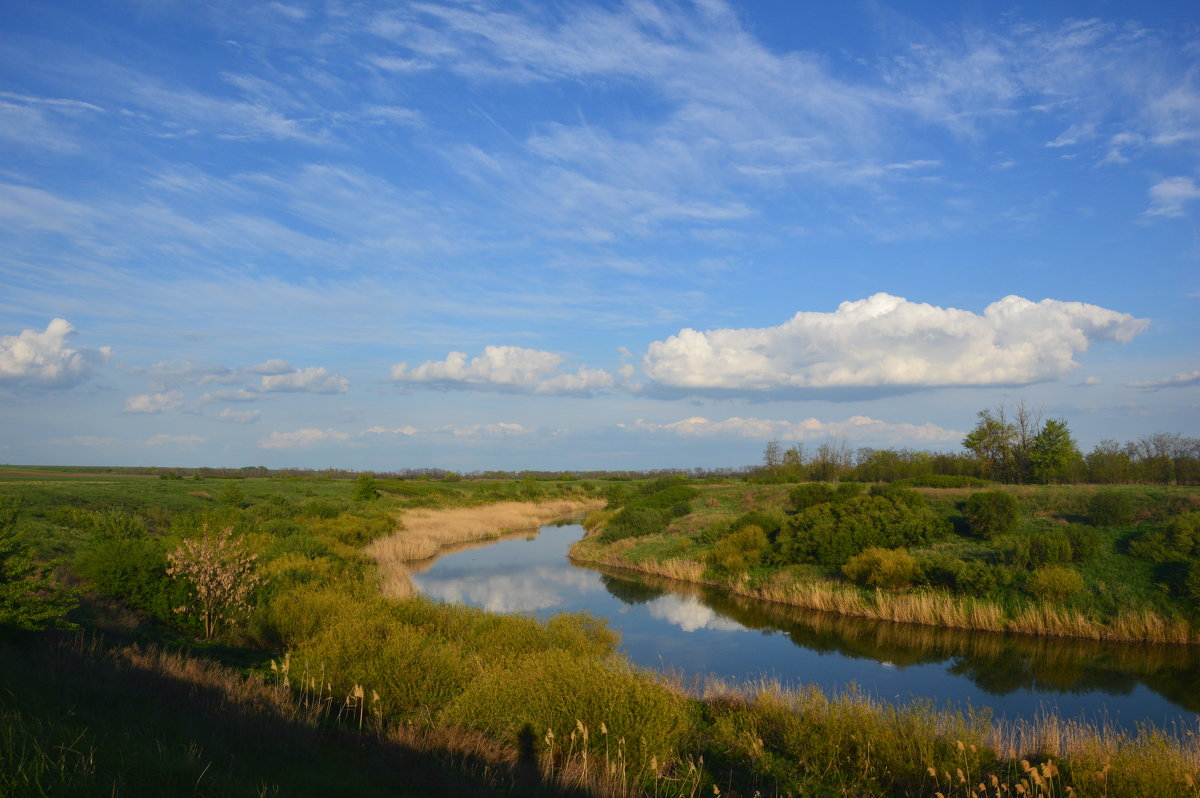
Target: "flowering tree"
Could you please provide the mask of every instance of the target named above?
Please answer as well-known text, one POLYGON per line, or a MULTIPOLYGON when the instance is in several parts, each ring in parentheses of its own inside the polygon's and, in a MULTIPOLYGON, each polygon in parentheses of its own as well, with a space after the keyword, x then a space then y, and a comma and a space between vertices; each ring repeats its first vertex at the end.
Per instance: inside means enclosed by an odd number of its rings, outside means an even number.
POLYGON ((176 608, 177 612, 198 611, 204 626, 205 637, 212 638, 223 624, 234 621, 250 609, 250 595, 261 579, 254 569, 257 555, 247 551, 243 541, 234 538, 230 527, 214 532, 205 524, 200 537, 182 539, 180 547, 169 553, 167 573, 172 577, 187 582, 191 588, 192 604, 176 608))

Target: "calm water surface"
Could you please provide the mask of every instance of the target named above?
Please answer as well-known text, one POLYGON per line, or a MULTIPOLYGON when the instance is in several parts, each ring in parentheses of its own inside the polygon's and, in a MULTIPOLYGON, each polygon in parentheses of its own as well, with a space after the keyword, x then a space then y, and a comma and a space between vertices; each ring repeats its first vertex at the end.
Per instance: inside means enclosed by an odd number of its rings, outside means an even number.
POLYGON ((1050 708, 1063 716, 1106 721, 1129 728, 1147 720, 1164 726, 1182 722, 1194 728, 1200 708, 1200 654, 1196 647, 1100 644, 1093 642, 980 633, 852 619, 729 596, 697 586, 573 565, 567 560, 568 548, 584 534, 580 525, 544 526, 538 535, 520 536, 448 553, 423 565, 411 578, 425 596, 505 612, 520 612, 543 616, 565 611, 585 611, 604 618, 621 636, 621 649, 639 666, 677 670, 697 679, 713 675, 740 680, 773 677, 794 684, 814 683, 829 691, 844 691, 852 685, 879 698, 904 701, 916 697, 992 708, 997 716, 1030 717, 1050 708))

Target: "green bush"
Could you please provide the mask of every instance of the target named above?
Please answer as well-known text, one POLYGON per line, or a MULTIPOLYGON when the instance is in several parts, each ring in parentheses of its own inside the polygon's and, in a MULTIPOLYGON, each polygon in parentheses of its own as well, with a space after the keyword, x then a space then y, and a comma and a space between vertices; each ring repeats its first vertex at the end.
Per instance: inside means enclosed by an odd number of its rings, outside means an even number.
POLYGON ((1088 502, 1088 520, 1095 526, 1117 526, 1129 524, 1133 521, 1134 509, 1132 499, 1128 493, 1116 490, 1102 490, 1095 493, 1088 502))
POLYGON ((1019 518, 1019 502, 1013 494, 998 490, 972 494, 965 502, 964 513, 970 531, 981 538, 988 539, 1011 532, 1015 529, 1019 518))
POLYGON ((748 525, 742 527, 723 538, 708 555, 709 568, 716 574, 723 577, 732 577, 746 572, 760 563, 763 555, 769 547, 769 542, 766 534, 762 528, 756 525, 748 525))
POLYGON ((1069 538, 1063 530, 1057 529, 1052 529, 1034 533, 1030 539, 1030 555, 1032 562, 1039 565, 1062 564, 1073 562, 1073 552, 1069 538))
POLYGON ((917 559, 902 549, 891 550, 878 547, 872 547, 854 556, 842 566, 842 571, 848 578, 857 583, 887 589, 897 589, 910 586, 922 571, 917 559))
POLYGON ((672 518, 671 513, 667 510, 636 507, 625 507, 611 518, 599 538, 601 542, 610 543, 621 539, 662 533, 666 531, 672 518))
POLYGON ((799 513, 815 505, 829 502, 833 500, 833 489, 825 483, 806 483, 798 485, 790 490, 788 494, 788 509, 794 513, 799 513))
POLYGON ((938 474, 926 474, 919 476, 898 480, 893 484, 910 486, 915 487, 944 488, 985 487, 991 484, 988 480, 964 475, 938 474))
POLYGON ((884 496, 902 502, 911 508, 916 509, 929 506, 926 498, 916 491, 896 484, 881 484, 870 487, 869 496, 884 496))
POLYGON ((894 548, 924 544, 945 536, 950 532, 950 524, 927 507, 912 508, 902 500, 883 496, 860 496, 844 502, 828 502, 814 505, 787 520, 777 537, 775 558, 782 563, 815 562, 828 567, 838 568, 855 555, 871 547, 894 548))
POLYGON ((1090 562, 1105 553, 1109 546, 1108 542, 1097 530, 1081 525, 1071 525, 1066 528, 1066 534, 1072 550, 1072 558, 1074 562, 1083 563, 1090 562))
POLYGON ((1130 555, 1155 563, 1162 563, 1182 561, 1190 558, 1194 549, 1198 548, 1197 541, 1200 536, 1200 512, 1193 512, 1171 518, 1162 529, 1147 530, 1130 544, 1130 555))
POLYGON ((1081 593, 1084 588, 1084 581, 1079 572, 1071 568, 1056 565, 1039 568, 1032 573, 1026 583, 1026 590, 1034 596, 1045 601, 1060 601, 1081 593))

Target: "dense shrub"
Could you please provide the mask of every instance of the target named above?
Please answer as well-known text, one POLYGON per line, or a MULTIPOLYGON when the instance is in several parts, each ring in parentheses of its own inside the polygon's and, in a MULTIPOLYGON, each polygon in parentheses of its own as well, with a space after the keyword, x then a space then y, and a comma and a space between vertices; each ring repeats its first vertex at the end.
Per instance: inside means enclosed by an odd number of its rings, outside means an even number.
POLYGON ((609 543, 626 538, 662 533, 667 530, 672 517, 670 511, 657 509, 634 507, 625 507, 615 514, 609 521, 599 538, 601 542, 609 543))
POLYGON ((799 513, 813 506, 832 501, 833 497, 833 489, 825 483, 805 483, 796 486, 789 491, 788 498, 788 509, 794 513, 799 513))
POLYGON ((1062 529, 1051 529, 1038 532, 1032 535, 1030 539, 1030 555, 1032 562, 1039 565, 1062 564, 1073 562, 1073 551, 1067 535, 1062 529))
POLYGON ((828 502, 815 505, 789 519, 779 533, 776 543, 776 556, 782 562, 816 562, 829 567, 839 567, 855 555, 871 547, 895 548, 926 543, 944 536, 951 530, 948 522, 926 507, 914 508, 899 500, 883 496, 860 496, 844 502, 828 502))
POLYGON ((1074 562, 1085 563, 1097 558, 1108 549, 1108 542, 1097 530, 1081 525, 1071 525, 1066 528, 1065 533, 1069 541, 1072 551, 1072 558, 1074 562))
POLYGON ((1026 583, 1026 590, 1037 598, 1048 601, 1060 601, 1082 592, 1084 585, 1083 579, 1079 572, 1071 568, 1056 565, 1039 568, 1032 573, 1026 583))
POLYGON ((887 589, 898 589, 910 586, 922 571, 917 559, 902 549, 891 550, 878 547, 871 547, 851 558, 842 567, 842 571, 848 578, 857 583, 887 589))
POLYGON ((1193 550, 1197 548, 1197 541, 1200 537, 1200 512, 1193 512, 1171 518, 1162 529, 1148 530, 1131 543, 1129 551, 1131 555, 1154 563, 1163 563, 1187 560, 1191 557, 1193 550))
POLYGON ((988 480, 964 475, 938 474, 927 474, 900 480, 893 484, 910 486, 915 487, 944 488, 985 487, 991 484, 988 480))
POLYGON ((916 491, 896 484, 873 485, 868 493, 872 496, 884 496, 902 502, 912 508, 916 509, 929 506, 926 498, 916 491))
POLYGON ((1013 494, 998 490, 972 494, 964 504, 964 514, 970 531, 977 536, 988 539, 1011 532, 1015 529, 1019 518, 1019 502, 1013 494))
POLYGON ((74 561, 76 571, 88 581, 91 588, 99 592, 122 600, 131 607, 151 614, 163 620, 177 621, 186 620, 174 615, 174 609, 182 604, 187 596, 187 587, 168 577, 166 549, 161 540, 152 538, 98 537, 88 542, 79 552, 74 561))
POLYGON ((345 502, 326 499, 316 499, 306 502, 300 509, 300 515, 307 518, 331 519, 336 517, 346 510, 349 505, 345 502))
POLYGON ((1095 493, 1089 501, 1087 510, 1089 522, 1097 526, 1116 526, 1128 524, 1133 520, 1134 509, 1132 499, 1128 493, 1117 490, 1102 490, 1095 493))
POLYGON ((973 596, 988 595, 1011 582, 1011 571, 1000 565, 977 560, 966 560, 943 553, 925 554, 919 561, 921 572, 918 577, 921 583, 973 596))
POLYGON ((756 525, 746 525, 726 536, 711 550, 708 556, 709 567, 717 575, 723 577, 732 577, 746 572, 760 563, 763 555, 769 547, 769 542, 766 534, 762 528, 756 525))

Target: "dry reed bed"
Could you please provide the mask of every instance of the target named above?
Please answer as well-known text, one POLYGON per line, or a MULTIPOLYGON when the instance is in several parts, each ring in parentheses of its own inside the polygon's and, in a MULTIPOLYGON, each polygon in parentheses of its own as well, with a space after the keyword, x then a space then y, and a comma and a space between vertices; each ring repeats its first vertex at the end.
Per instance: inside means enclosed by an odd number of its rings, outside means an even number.
POLYGON ((1109 641, 1184 644, 1200 644, 1200 635, 1182 618, 1166 618, 1148 610, 1126 612, 1108 623, 1101 623, 1070 609, 1051 604, 1030 604, 1011 617, 997 603, 938 592, 894 593, 878 590, 872 595, 833 581, 797 578, 788 574, 779 574, 768 584, 752 587, 745 578, 725 583, 703 579, 704 564, 691 560, 671 559, 663 562, 630 560, 625 554, 636 544, 634 539, 625 539, 605 547, 590 536, 576 543, 570 554, 572 560, 711 586, 758 600, 868 619, 963 629, 1109 641))
POLYGON ((543 524, 578 515, 602 506, 602 500, 554 500, 536 503, 504 502, 484 506, 438 509, 416 509, 407 511, 400 517, 401 529, 395 533, 370 544, 365 551, 378 564, 383 595, 394 598, 402 598, 412 594, 408 563, 433 558, 445 549, 461 544, 495 539, 507 532, 535 528, 543 524))

